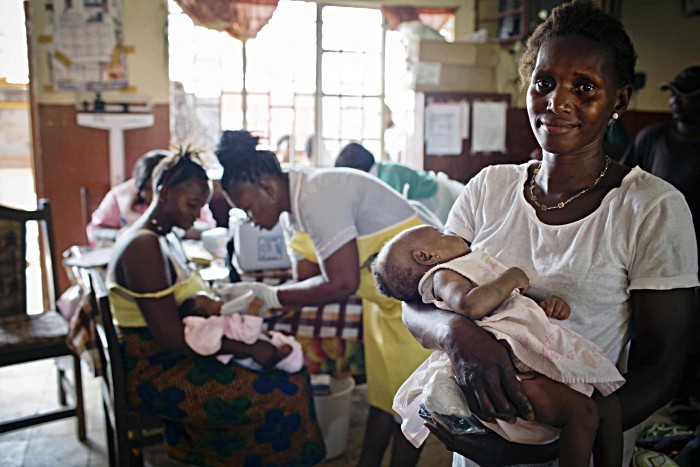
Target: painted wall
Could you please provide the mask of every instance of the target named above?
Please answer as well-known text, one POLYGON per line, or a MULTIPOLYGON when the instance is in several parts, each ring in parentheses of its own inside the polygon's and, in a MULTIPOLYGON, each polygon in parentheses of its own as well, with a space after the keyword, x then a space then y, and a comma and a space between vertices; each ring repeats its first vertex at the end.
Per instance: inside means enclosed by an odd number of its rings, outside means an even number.
MULTIPOLYGON (((127 70, 130 87, 129 92, 146 96, 155 104, 168 104, 168 66, 166 30, 167 24, 167 5, 165 0, 123 0, 123 11, 125 46, 134 46, 134 52, 127 55, 127 70)), ((54 91, 47 88, 50 84, 49 67, 45 47, 35 41, 33 45, 35 60, 35 82, 38 78, 38 99, 40 104, 75 104, 75 93, 54 91)), ((45 17, 43 8, 44 0, 31 0, 32 12, 31 20, 36 35, 44 31, 45 17)))
POLYGON ((686 67, 693 65, 700 66, 700 49, 697 44, 700 37, 700 15, 689 17, 683 13, 683 1, 633 0, 622 1, 622 21, 636 48, 638 55, 637 71, 646 73, 647 79, 646 86, 632 99, 631 110, 668 112, 668 92, 659 91, 660 83, 671 80, 686 67))
MULTIPOLYGON (((59 254, 72 245, 86 243, 84 231, 85 219, 109 188, 108 131, 77 126, 76 93, 53 90, 51 84, 46 49, 38 40, 44 29, 44 0, 31 0, 31 20, 30 39, 34 101, 33 110, 34 163, 37 196, 50 198, 54 218, 57 249, 59 254), (89 209, 82 208, 81 187, 87 188, 89 209)), ((167 21, 167 6, 165 0, 124 0, 124 31, 125 45, 134 49, 127 56, 127 71, 130 87, 123 96, 143 96, 152 103, 155 122, 152 127, 126 131, 124 135, 126 174, 130 174, 136 159, 149 150, 168 147, 170 141, 169 124, 169 89, 166 27, 167 21)), ((60 290, 64 289, 69 285, 63 273, 60 279, 60 290)), ((111 96, 121 92, 104 93, 106 100, 111 96)))
MULTIPOLYGON (((685 68, 692 65, 700 65, 700 49, 696 45, 700 36, 700 15, 690 17, 683 14, 683 1, 633 0, 624 0, 622 4, 621 19, 638 53, 637 71, 646 73, 646 86, 634 95, 630 107, 630 111, 649 112, 668 112, 668 92, 659 91, 659 83, 672 80, 675 75, 685 68)), ((517 64, 523 48, 520 43, 503 45, 497 71, 498 91, 511 94, 513 107, 525 108, 525 98, 518 81, 517 64)))

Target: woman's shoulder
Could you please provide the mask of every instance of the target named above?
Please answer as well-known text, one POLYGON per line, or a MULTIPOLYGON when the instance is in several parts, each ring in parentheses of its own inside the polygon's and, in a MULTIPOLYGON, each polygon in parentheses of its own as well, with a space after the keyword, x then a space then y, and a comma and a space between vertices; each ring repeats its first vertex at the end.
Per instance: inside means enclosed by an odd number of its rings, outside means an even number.
POLYGON ((626 175, 622 182, 620 189, 621 197, 627 202, 638 204, 646 205, 650 203, 657 203, 668 197, 678 197, 683 198, 683 196, 672 184, 636 166, 626 175))
POLYGON ((140 260, 147 260, 153 254, 160 251, 160 236, 153 231, 143 228, 137 228, 133 229, 129 229, 121 235, 119 237, 115 246, 115 252, 114 257, 121 259, 125 257, 140 260))
POLYGON ((521 164, 495 164, 484 167, 474 178, 475 179, 485 181, 500 181, 517 180, 529 169, 527 168, 535 162, 533 161, 529 161, 521 164))

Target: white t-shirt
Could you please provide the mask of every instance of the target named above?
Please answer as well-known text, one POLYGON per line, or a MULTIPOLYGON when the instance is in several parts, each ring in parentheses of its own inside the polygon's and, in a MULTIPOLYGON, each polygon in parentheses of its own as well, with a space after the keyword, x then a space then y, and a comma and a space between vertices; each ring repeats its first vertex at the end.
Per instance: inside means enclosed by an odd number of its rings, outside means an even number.
MULTIPOLYGON (((690 211, 681 193, 664 181, 636 167, 623 179, 621 186, 610 191, 595 211, 581 220, 566 225, 548 225, 538 220, 535 210, 525 199, 523 192, 531 162, 521 165, 500 165, 487 167, 469 182, 453 207, 445 227, 505 264, 521 267, 530 279, 529 295, 539 298, 555 294, 565 299, 571 308, 571 317, 561 323, 600 346, 624 375, 626 370, 630 317, 630 291, 636 289, 663 290, 698 286, 698 268, 695 236, 690 211)), ((455 455, 455 465, 468 465, 463 457, 455 455)))
MULTIPOLYGON (((380 180, 362 171, 347 168, 309 169, 293 169, 289 170, 291 206, 291 215, 285 218, 283 227, 288 234, 292 229, 309 233, 316 251, 316 256, 324 261, 350 240, 371 236, 407 221, 417 214, 410 204, 388 185, 380 180)), ((293 253, 296 259, 300 259, 299 254, 293 253)))

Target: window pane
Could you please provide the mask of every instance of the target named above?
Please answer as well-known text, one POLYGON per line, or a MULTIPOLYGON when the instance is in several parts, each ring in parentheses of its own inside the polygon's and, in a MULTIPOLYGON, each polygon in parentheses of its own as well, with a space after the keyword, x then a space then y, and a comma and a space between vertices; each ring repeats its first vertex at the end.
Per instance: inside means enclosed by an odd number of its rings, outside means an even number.
POLYGON ((381 91, 381 60, 380 55, 369 55, 352 53, 325 52, 322 59, 323 68, 323 93, 328 94, 379 95, 381 91))
POLYGON ((221 99, 221 104, 222 108, 221 115, 221 124, 222 130, 240 130, 243 126, 243 120, 241 98, 241 94, 222 94, 221 99))
POLYGON ((297 95, 295 100, 296 104, 295 135, 296 133, 296 146, 297 150, 303 150, 303 146, 308 137, 309 137, 315 133, 315 100, 313 95, 310 96, 306 95, 297 95))
POLYGON ((272 108, 270 118, 270 142, 274 147, 279 138, 286 135, 291 135, 293 131, 294 113, 291 108, 272 108))
POLYGON ((359 109, 350 108, 352 109, 341 109, 340 128, 340 137, 348 139, 361 139, 363 123, 363 111, 359 109))
POLYGON ((261 137, 260 144, 267 146, 270 144, 269 137, 269 121, 270 117, 269 96, 263 93, 259 94, 251 94, 247 96, 247 130, 261 137))
POLYGON ((380 10, 372 9, 325 6, 322 11, 323 27, 323 40, 322 45, 324 50, 362 51, 366 52, 381 53, 382 14, 380 10))
POLYGON ((239 92, 243 89, 242 58, 242 43, 229 36, 225 35, 223 40, 221 61, 222 65, 222 90, 239 92))
POLYGON ((380 134, 382 126, 381 123, 381 99, 377 98, 365 98, 363 109, 364 115, 363 138, 380 140, 380 134))
POLYGON ((322 107, 323 123, 322 125, 324 138, 336 138, 340 137, 340 99, 336 97, 324 97, 322 101, 322 107))
POLYGON ((260 32, 256 38, 247 42, 247 73, 246 86, 251 91, 268 91, 284 88, 301 92, 314 92, 315 86, 316 39, 315 34, 316 8, 315 3, 292 1, 280 1, 270 21, 260 32))

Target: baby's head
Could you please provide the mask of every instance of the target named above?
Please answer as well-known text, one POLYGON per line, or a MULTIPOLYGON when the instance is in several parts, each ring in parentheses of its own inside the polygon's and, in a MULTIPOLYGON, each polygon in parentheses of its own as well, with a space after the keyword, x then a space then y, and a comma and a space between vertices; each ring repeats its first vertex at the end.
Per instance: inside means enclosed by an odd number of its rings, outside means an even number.
POLYGON ((397 235, 384 246, 372 264, 372 270, 377 288, 384 295, 406 302, 415 302, 421 300, 418 285, 422 276, 434 266, 467 254, 471 251, 466 241, 457 235, 445 234, 432 226, 424 225, 411 228, 397 235))

